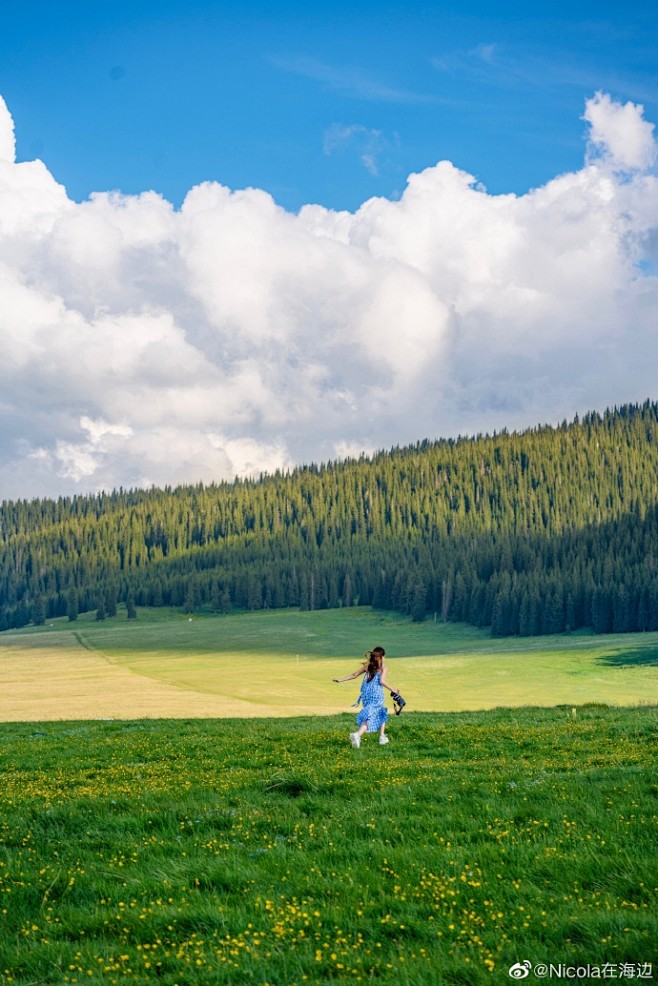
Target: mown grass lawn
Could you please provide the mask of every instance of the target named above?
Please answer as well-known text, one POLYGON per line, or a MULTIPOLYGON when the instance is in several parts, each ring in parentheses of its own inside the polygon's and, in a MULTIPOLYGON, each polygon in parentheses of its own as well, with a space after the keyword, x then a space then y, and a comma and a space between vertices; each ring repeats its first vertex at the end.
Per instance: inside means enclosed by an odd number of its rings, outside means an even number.
POLYGON ((596 635, 584 633, 532 638, 492 638, 487 631, 464 625, 427 622, 415 623, 400 615, 357 607, 348 609, 307 612, 284 610, 189 617, 177 611, 140 609, 137 621, 128 622, 123 611, 116 618, 98 623, 90 613, 72 623, 59 619, 50 626, 0 634, 0 721, 156 717, 164 718, 331 715, 348 710, 359 688, 331 683, 358 666, 365 650, 378 644, 386 647, 390 678, 416 711, 440 712, 491 709, 500 706, 582 704, 593 701, 613 705, 658 704, 658 634, 596 635))
POLYGON ((484 713, 409 713, 393 721, 387 748, 368 737, 358 752, 346 743, 352 717, 231 720, 162 720, 9 724, 1 728, 0 981, 4 985, 157 983, 169 986, 290 986, 338 982, 431 986, 509 982, 508 968, 517 961, 651 964, 658 975, 656 708, 506 708, 484 713))

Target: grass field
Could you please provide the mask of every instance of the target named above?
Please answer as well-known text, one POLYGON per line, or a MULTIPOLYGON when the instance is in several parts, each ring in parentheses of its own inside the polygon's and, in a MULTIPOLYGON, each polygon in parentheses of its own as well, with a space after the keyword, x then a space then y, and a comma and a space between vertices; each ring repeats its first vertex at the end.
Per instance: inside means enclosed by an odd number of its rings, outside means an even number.
POLYGON ((127 622, 124 614, 99 624, 90 613, 71 624, 61 619, 50 626, 0 634, 0 721, 161 717, 165 718, 330 715, 349 709, 359 689, 351 683, 338 686, 330 681, 356 667, 364 650, 379 643, 387 649, 391 681, 403 692, 412 711, 456 711, 532 705, 553 706, 597 702, 613 705, 658 704, 658 634, 603 636, 579 634, 535 638, 493 639, 484 631, 462 625, 427 622, 418 625, 396 615, 359 608, 306 613, 290 610, 189 618, 175 611, 140 609, 138 621, 127 622))
POLYGON ((407 986, 474 986, 510 982, 509 967, 521 962, 608 966, 607 978, 658 980, 656 723, 658 635, 493 640, 484 632, 461 626, 411 623, 393 615, 357 609, 319 613, 275 612, 190 619, 172 611, 140 611, 138 621, 82 619, 0 635, 0 756, 0 986, 121 986, 305 986, 336 982, 407 986), (390 744, 382 748, 369 736, 357 752, 347 744, 357 686, 330 682, 355 666, 364 649, 379 643, 390 653, 390 678, 408 698, 409 708, 389 725, 390 744))
POLYGON ((621 970, 655 981, 658 970, 655 709, 580 709, 522 709, 475 713, 417 714, 394 721, 388 747, 366 741, 358 752, 345 743, 349 717, 321 718, 7 724, 1 734, 3 811, 0 821, 0 981, 3 986, 161 984, 165 986, 313 986, 332 982, 411 986, 478 986, 510 982, 509 968, 517 962, 610 965, 617 981, 621 970))

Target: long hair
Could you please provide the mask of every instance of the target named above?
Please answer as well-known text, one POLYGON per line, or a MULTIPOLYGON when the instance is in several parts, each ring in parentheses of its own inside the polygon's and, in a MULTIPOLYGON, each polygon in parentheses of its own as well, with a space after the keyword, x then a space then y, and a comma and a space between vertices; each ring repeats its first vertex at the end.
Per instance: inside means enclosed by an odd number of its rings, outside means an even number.
POLYGON ((363 665, 367 681, 371 681, 374 677, 376 673, 382 670, 385 653, 385 649, 379 646, 365 653, 365 661, 363 665))

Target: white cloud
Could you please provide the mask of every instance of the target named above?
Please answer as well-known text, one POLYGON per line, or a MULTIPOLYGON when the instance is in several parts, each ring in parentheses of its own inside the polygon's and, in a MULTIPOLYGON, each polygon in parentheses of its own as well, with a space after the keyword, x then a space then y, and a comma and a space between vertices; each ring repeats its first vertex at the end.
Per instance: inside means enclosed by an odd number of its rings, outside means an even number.
POLYGON ((0 95, 0 161, 15 163, 15 142, 14 123, 11 115, 3 98, 0 95))
POLYGON ((623 171, 650 168, 656 157, 656 146, 653 135, 654 125, 643 119, 643 106, 628 102, 623 105, 612 100, 608 94, 597 92, 593 98, 587 100, 584 118, 591 126, 590 139, 590 147, 613 166, 623 171))
MULTIPOLYGON (((447 160, 412 176, 399 200, 372 198, 353 214, 309 205, 294 216, 259 189, 231 190, 212 182, 192 188, 179 211, 157 195, 98 194, 82 204, 73 203, 41 162, 14 163, 12 118, 0 103, 0 498, 230 478, 422 439, 560 420, 576 412, 657 395, 654 369, 658 356, 658 198, 653 131, 639 107, 597 93, 586 105, 589 140, 584 167, 523 195, 492 195, 447 160)), ((327 134, 329 152, 372 134, 356 125, 327 134)))

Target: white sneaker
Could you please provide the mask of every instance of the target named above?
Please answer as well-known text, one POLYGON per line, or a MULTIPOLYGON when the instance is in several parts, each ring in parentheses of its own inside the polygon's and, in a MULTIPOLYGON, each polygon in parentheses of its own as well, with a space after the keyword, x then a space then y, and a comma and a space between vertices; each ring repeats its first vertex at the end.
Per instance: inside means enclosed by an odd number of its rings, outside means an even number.
POLYGON ((353 733, 350 733, 350 741, 352 746, 357 749, 360 748, 361 738, 357 731, 353 733))
POLYGON ((379 744, 381 745, 385 745, 389 743, 389 739, 387 735, 383 735, 379 737, 379 744))

